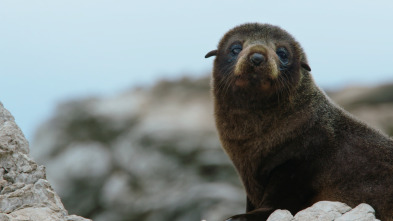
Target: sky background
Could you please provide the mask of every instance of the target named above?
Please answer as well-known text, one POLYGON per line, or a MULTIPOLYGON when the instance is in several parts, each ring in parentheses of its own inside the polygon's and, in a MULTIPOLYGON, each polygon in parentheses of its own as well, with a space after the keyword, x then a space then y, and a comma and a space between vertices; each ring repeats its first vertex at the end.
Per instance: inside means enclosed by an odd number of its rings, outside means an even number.
POLYGON ((38 126, 53 115, 57 104, 66 100, 92 96, 112 96, 136 86, 151 85, 158 80, 166 78, 174 79, 184 75, 197 77, 208 74, 212 66, 213 58, 204 59, 204 55, 211 50, 215 49, 219 40, 226 31, 237 25, 248 22, 269 23, 283 27, 299 41, 307 53, 312 72, 317 84, 324 88, 337 89, 349 85, 373 85, 393 81, 393 1, 338 0, 324 1, 299 0, 293 1, 229 0, 167 1, 100 0, 0 0, 0 101, 14 116, 27 137, 31 141, 38 126))

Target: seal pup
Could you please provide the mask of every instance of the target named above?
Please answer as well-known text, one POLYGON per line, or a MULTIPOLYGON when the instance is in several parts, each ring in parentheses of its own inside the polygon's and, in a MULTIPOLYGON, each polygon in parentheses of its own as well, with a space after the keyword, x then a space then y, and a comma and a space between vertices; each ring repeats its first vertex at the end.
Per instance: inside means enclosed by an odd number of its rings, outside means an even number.
POLYGON ((246 213, 230 217, 227 221, 254 221, 266 220, 275 209, 287 209, 293 214, 322 200, 343 202, 353 207, 361 203, 368 203, 375 209, 377 218, 384 220, 393 220, 393 140, 387 136, 363 123, 333 103, 314 82, 306 56, 300 44, 288 33, 279 27, 267 24, 251 23, 235 27, 224 35, 218 45, 218 49, 207 53, 205 57, 216 56, 214 63, 212 84, 213 90, 216 125, 222 146, 232 161, 240 176, 246 191, 247 199, 246 213))

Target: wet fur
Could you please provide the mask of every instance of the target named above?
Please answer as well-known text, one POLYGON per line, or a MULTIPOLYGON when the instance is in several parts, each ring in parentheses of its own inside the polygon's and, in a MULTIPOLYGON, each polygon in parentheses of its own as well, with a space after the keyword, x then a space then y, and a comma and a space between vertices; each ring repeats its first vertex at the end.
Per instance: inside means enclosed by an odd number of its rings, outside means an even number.
POLYGON ((209 53, 206 57, 216 55, 213 72, 213 92, 215 103, 215 119, 221 142, 224 149, 233 162, 243 182, 247 195, 247 213, 234 216, 229 220, 265 220, 275 209, 287 209, 293 214, 321 200, 340 201, 354 207, 361 203, 368 203, 375 209, 377 218, 384 220, 393 220, 393 140, 385 135, 361 122, 339 107, 332 103, 325 93, 316 86, 309 71, 310 69, 305 55, 300 45, 288 33, 276 26, 255 23, 238 26, 228 32, 221 40, 217 50, 209 53), (291 64, 287 69, 281 70, 277 78, 273 80, 264 75, 252 78, 246 73, 241 76, 234 76, 236 61, 229 63, 227 58, 228 48, 232 40, 249 39, 260 39, 267 45, 272 42, 276 44, 284 44, 291 49, 291 64), (238 78, 245 78, 246 86, 238 87, 234 84, 238 78), (267 90, 258 89, 261 82, 271 82, 267 90))

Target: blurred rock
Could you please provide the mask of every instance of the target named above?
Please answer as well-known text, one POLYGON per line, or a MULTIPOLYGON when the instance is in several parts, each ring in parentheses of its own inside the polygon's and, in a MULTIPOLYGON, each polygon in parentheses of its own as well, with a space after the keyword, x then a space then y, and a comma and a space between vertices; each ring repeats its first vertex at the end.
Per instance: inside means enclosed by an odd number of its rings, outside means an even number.
POLYGON ((386 84, 381 86, 373 87, 349 87, 342 90, 328 93, 331 98, 346 110, 350 112, 354 115, 368 124, 374 127, 383 131, 393 137, 393 84, 386 84))
MULTIPOLYGON (((210 91, 210 78, 198 79, 190 79, 186 78, 175 81, 162 81, 151 88, 141 88, 128 91, 114 97, 90 98, 65 102, 58 107, 55 115, 38 130, 32 145, 31 153, 36 160, 47 167, 48 179, 61 197, 65 206, 70 212, 99 221, 109 220, 116 221, 144 221, 169 220, 173 221, 194 220, 222 220, 235 214, 245 212, 245 194, 238 177, 231 163, 220 146, 214 123, 212 101, 210 91)), ((335 100, 366 121, 371 120, 371 124, 390 133, 388 125, 393 125, 393 105, 389 98, 377 99, 370 98, 373 102, 360 102, 362 97, 370 94, 354 93, 350 90, 330 93, 335 100), (353 104, 354 98, 359 100, 353 104)), ((375 93, 378 97, 385 92, 375 93)))
POLYGON ((149 89, 138 89, 126 92, 115 97, 103 98, 92 98, 64 103, 58 107, 55 116, 41 127, 33 143, 32 154, 36 160, 47 167, 49 180, 61 197, 67 209, 71 212, 100 221, 142 220, 146 221, 167 220, 175 221, 192 220, 221 220, 235 213, 241 213, 245 205, 244 191, 230 161, 220 147, 214 124, 209 78, 193 80, 187 78, 173 82, 164 81, 149 89))
POLYGON ((11 221, 27 220, 36 221, 66 221, 89 220, 76 216, 69 216, 58 196, 54 191, 46 179, 45 170, 44 166, 39 166, 29 158, 28 153, 29 152, 28 143, 19 127, 15 123, 14 119, 10 113, 4 108, 2 103, 0 103, 0 220, 11 221))

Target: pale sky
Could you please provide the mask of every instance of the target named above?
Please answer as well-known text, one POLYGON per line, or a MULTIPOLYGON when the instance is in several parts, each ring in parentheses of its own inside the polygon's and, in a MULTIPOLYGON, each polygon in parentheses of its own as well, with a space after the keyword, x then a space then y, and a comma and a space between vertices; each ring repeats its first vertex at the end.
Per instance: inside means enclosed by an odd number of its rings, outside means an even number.
POLYGON ((307 53, 312 72, 317 84, 325 88, 337 88, 353 84, 373 85, 386 82, 393 82, 393 1, 338 0, 324 1, 271 1, 252 0, 246 1, 231 0, 167 1, 101 0, 0 0, 0 101, 14 116, 30 142, 37 126, 52 116, 57 104, 62 101, 94 95, 114 95, 137 85, 150 85, 160 79, 167 78, 175 78, 185 74, 198 77, 211 70, 213 59, 204 59, 205 54, 216 47, 219 40, 227 30, 237 25, 247 22, 269 23, 280 26, 290 32, 301 44, 307 53))

